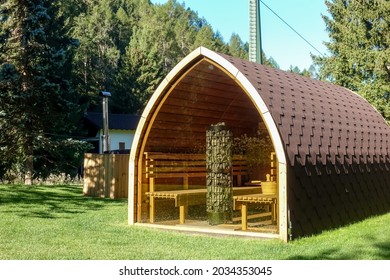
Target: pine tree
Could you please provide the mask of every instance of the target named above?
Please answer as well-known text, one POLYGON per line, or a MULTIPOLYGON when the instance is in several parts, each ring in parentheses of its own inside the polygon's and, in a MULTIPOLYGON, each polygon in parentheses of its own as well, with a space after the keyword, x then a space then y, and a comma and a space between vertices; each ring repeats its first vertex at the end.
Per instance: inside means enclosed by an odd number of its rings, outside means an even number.
POLYGON ((249 45, 248 43, 244 44, 238 34, 232 34, 232 35, 229 42, 229 54, 235 57, 236 57, 248 60, 249 56, 249 45))
POLYGON ((360 94, 373 104, 386 119, 390 122, 390 104, 389 104, 390 92, 390 1, 384 0, 368 0, 364 1, 350 0, 334 0, 326 2, 330 16, 323 16, 329 34, 330 40, 326 45, 330 56, 318 57, 314 57, 317 65, 320 66, 319 77, 324 80, 328 80, 332 82, 348 88, 360 94))
MULTIPOLYGON (((140 9, 140 18, 137 25, 133 27, 133 32, 125 54, 122 58, 122 68, 118 76, 118 85, 127 85, 128 90, 123 89, 121 93, 122 97, 115 97, 117 106, 122 103, 117 101, 121 98, 129 103, 135 105, 133 111, 137 105, 138 109, 142 109, 161 80, 178 62, 196 48, 195 43, 197 35, 203 24, 203 20, 199 19, 193 11, 184 8, 184 6, 173 0, 169 0, 165 5, 149 5, 143 2, 143 9, 140 9)), ((210 40, 214 40, 213 35, 210 40)))
POLYGON ((75 57, 73 61, 73 83, 75 88, 83 97, 83 101, 90 110, 100 110, 100 99, 97 93, 102 89, 110 91, 112 95, 110 106, 111 112, 122 113, 132 113, 141 111, 151 95, 163 77, 183 58, 199 46, 204 46, 218 52, 227 53, 231 52, 240 57, 247 57, 248 45, 242 43, 240 38, 236 35, 238 45, 230 46, 225 43, 219 33, 214 31, 205 19, 198 17, 197 13, 175 0, 170 0, 162 5, 152 5, 149 0, 78 0, 80 15, 76 16, 70 12, 65 13, 75 18, 70 35, 79 40, 79 46, 75 52, 75 57))
MULTIPOLYGON (((0 64, 0 156, 2 164, 7 169, 12 167, 24 175, 26 184, 31 184, 33 176, 39 176, 47 167, 55 165, 52 160, 60 162, 61 158, 52 158, 50 152, 52 146, 59 146, 64 139, 57 135, 69 135, 75 128, 75 121, 77 117, 76 96, 72 94, 71 88, 67 79, 71 76, 68 70, 69 51, 73 41, 63 35, 63 19, 59 16, 57 2, 46 0, 8 0, 0 4, 0 35, 1 41, 0 64)), ((77 142, 70 141, 76 150, 80 147, 77 142)))
POLYGON ((79 40, 79 45, 75 52, 73 63, 73 82, 76 86, 76 90, 84 97, 90 109, 99 108, 100 99, 98 96, 99 91, 104 90, 112 91, 112 87, 114 83, 120 56, 120 51, 117 45, 117 32, 118 20, 114 12, 113 0, 103 0, 89 5, 86 13, 81 13, 75 20, 71 36, 79 40))

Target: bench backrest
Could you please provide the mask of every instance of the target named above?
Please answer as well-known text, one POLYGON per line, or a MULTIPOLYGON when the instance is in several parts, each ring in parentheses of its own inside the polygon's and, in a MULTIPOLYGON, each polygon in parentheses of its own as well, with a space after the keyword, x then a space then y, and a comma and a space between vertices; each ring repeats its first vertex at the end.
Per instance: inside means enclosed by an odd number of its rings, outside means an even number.
MULTIPOLYGON (((204 177, 207 175, 206 164, 206 156, 203 154, 187 154, 167 153, 147 152, 145 155, 145 170, 146 178, 176 178, 180 177, 184 178, 195 177, 204 177)), ((238 155, 234 155, 233 158, 232 168, 233 176, 237 176, 237 185, 241 185, 241 177, 247 174, 247 165, 244 156, 238 155)))

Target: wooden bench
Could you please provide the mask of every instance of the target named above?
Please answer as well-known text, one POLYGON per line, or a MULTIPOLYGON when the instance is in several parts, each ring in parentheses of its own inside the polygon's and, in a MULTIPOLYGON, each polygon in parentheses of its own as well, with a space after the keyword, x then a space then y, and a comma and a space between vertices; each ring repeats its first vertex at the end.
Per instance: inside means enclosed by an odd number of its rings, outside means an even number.
MULTIPOLYGON (((206 204, 206 200, 207 190, 205 185, 201 185, 193 186, 189 184, 190 178, 206 178, 207 173, 206 166, 206 156, 202 154, 183 154, 146 152, 145 155, 145 175, 148 181, 149 191, 145 193, 149 198, 149 213, 150 223, 155 223, 155 199, 173 199, 175 203, 175 207, 179 207, 180 224, 184 224, 187 210, 187 206, 206 204), (174 189, 174 184, 155 183, 159 179, 171 179, 173 178, 181 178, 182 183, 178 189, 174 189)), ((261 189, 259 186, 241 187, 243 178, 247 173, 246 159, 242 156, 234 156, 232 171, 236 187, 233 187, 233 195, 239 195, 259 193, 261 189)))
POLYGON ((233 197, 234 203, 234 210, 241 210, 242 230, 248 230, 248 220, 250 219, 263 217, 270 216, 273 223, 276 223, 277 219, 276 218, 277 209, 276 211, 277 199, 277 194, 264 194, 259 193, 255 194, 251 194, 239 195, 233 197), (271 210, 269 212, 248 216, 248 204, 252 204, 254 203, 266 205, 269 205, 271 210))

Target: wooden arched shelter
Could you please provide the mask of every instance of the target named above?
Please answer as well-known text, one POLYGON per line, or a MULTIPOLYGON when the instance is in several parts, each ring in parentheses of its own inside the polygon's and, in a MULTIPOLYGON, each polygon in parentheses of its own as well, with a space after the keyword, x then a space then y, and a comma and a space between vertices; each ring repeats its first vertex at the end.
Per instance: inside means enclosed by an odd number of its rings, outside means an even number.
MULTIPOLYGON (((273 230, 254 234, 279 238, 286 241, 290 238, 316 233, 373 215, 390 211, 389 137, 390 129, 379 113, 365 100, 347 89, 225 55, 200 47, 183 59, 165 78, 152 96, 141 117, 135 136, 130 156, 129 171, 129 224, 148 224, 168 226, 171 214, 165 215, 165 211, 180 206, 180 221, 172 223, 188 230, 199 230, 201 227, 185 227, 189 223, 183 218, 192 211, 186 205, 197 208, 204 195, 196 190, 204 183, 191 174, 203 171, 187 165, 197 166, 202 159, 200 151, 204 151, 206 129, 212 124, 223 122, 230 128, 234 136, 255 136, 259 130, 265 131, 271 141, 275 157, 274 168, 276 172, 274 180, 277 185, 276 198, 266 202, 257 195, 241 193, 239 188, 236 198, 244 194, 243 207, 251 203, 262 207, 269 202, 272 208, 273 230), (177 168, 157 167, 161 160, 166 160, 177 168), (158 193, 168 187, 172 192, 158 193), (182 190, 187 194, 182 197, 182 190), (159 219, 165 223, 158 223, 159 219)), ((236 173, 236 184, 243 184, 242 173, 236 173)), ((252 231, 234 230, 234 234, 253 234, 252 231)), ((241 216, 237 223, 246 223, 246 216, 241 216)), ((207 227, 201 231, 215 230, 207 227)), ((265 180, 264 173, 260 179, 265 180)))

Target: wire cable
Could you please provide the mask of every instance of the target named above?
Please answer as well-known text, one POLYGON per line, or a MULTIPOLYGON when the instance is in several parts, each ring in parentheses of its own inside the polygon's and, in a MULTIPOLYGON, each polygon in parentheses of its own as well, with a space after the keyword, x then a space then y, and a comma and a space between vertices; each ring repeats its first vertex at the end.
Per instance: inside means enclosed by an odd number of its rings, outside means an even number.
POLYGON ((277 17, 285 24, 302 39, 308 44, 322 56, 324 56, 325 55, 321 52, 313 45, 306 39, 297 31, 281 17, 273 10, 266 4, 261 0, 260 1, 261 3, 277 17))

